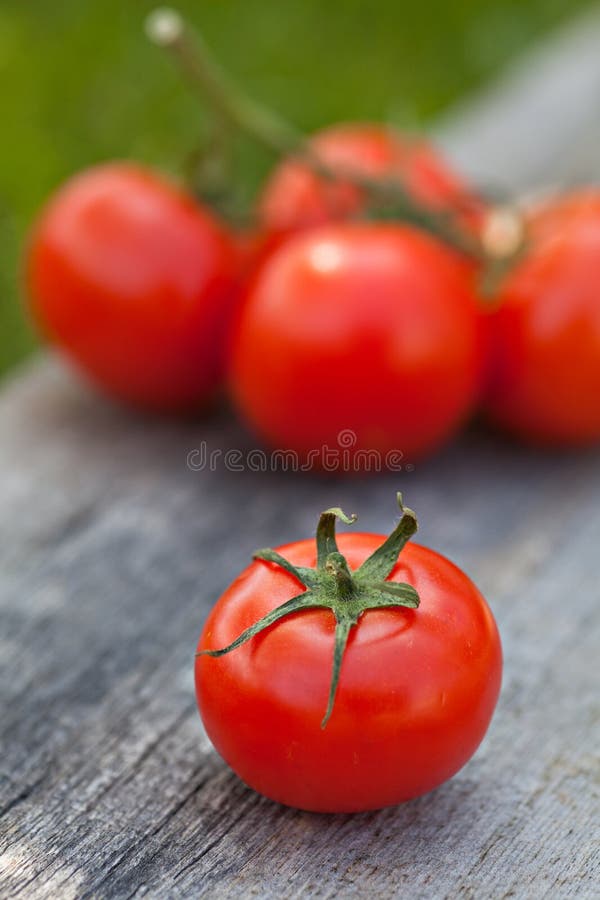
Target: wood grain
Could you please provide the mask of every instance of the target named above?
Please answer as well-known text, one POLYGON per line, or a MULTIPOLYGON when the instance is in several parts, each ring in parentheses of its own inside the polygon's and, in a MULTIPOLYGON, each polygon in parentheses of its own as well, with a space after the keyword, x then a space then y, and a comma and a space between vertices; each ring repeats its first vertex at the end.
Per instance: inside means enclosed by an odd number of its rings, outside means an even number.
MULTIPOLYGON (((541 455, 475 429, 437 459, 396 475, 350 481, 277 473, 191 470, 187 458, 204 440, 209 449, 253 447, 225 411, 202 423, 166 424, 121 412, 86 391, 61 365, 47 357, 17 375, 0 394, 0 693, 3 709, 0 766, 0 858, 3 897, 242 897, 589 898, 598 896, 599 705, 598 696, 600 497, 600 460, 597 453, 541 455), (195 710, 191 670, 195 641, 210 605, 255 549, 312 533, 317 511, 334 504, 359 513, 365 530, 388 530, 395 514, 393 494, 399 487, 420 515, 422 541, 447 554, 472 575, 490 600, 501 628, 506 663, 503 693, 489 735, 475 757, 456 778, 429 795, 395 809, 357 816, 320 816, 284 809, 246 789, 212 751, 195 710)), ((597 116, 595 85, 600 84, 600 23, 588 18, 492 92, 506 141, 502 148, 486 142, 488 113, 483 100, 442 131, 457 155, 500 167, 511 158, 513 183, 525 185, 531 171, 548 180, 565 144, 525 119, 549 80, 584 70, 590 90, 584 103, 578 92, 574 147, 589 139, 597 116)))

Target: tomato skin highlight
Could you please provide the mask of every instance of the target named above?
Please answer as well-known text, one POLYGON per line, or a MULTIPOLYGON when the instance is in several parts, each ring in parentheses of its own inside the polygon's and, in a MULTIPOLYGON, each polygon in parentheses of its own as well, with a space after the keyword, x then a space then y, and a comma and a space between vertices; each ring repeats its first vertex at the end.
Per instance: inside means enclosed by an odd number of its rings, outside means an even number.
MULTIPOLYGON (((366 611, 352 631, 343 662, 335 707, 326 728, 320 726, 329 689, 333 649, 334 617, 328 609, 294 613, 222 658, 196 657, 195 674, 198 705, 206 730, 216 749, 245 783, 270 798, 290 806, 318 812, 353 812, 391 806, 430 791, 456 773, 474 753, 488 727, 499 694, 502 665, 501 644, 493 616, 475 585, 453 563, 431 550, 412 543, 406 546, 389 580, 410 582, 422 596, 419 610, 393 609, 366 611)), ((293 575, 258 560, 241 573, 214 606, 201 635, 197 649, 213 649, 229 643, 261 616, 301 591, 293 575)), ((385 538, 377 534, 345 533, 337 537, 340 549, 355 570, 385 538)), ((279 552, 296 565, 314 566, 316 559, 314 539, 279 547, 279 552)))
MULTIPOLYGON (((410 462, 433 451, 455 433, 473 409, 481 390, 483 366, 483 326, 474 289, 474 274, 471 265, 437 241, 415 229, 400 225, 339 223, 292 237, 266 261, 251 283, 232 328, 230 385, 235 403, 252 430, 273 447, 297 452, 303 460, 325 446, 338 450, 340 432, 354 431, 356 441, 347 451, 350 471, 362 471, 365 451, 399 452, 410 462)), ((321 458, 312 460, 316 467, 322 464, 321 458)))
POLYGON ((551 201, 532 212, 529 222, 529 246, 524 257, 502 282, 497 299, 498 306, 490 321, 490 377, 485 406, 491 421, 522 439, 534 444, 567 447, 585 446, 600 441, 600 305, 598 291, 600 280, 600 192, 588 189, 551 201))
POLYGON ((205 405, 223 378, 225 333, 235 296, 236 253, 232 239, 216 220, 171 183, 150 170, 130 163, 110 163, 87 170, 68 181, 50 200, 33 229, 26 257, 26 273, 32 313, 43 332, 106 392, 122 400, 152 410, 171 412, 193 410, 205 405))
MULTIPOLYGON (((375 178, 400 180, 412 197, 432 209, 454 208, 462 211, 463 221, 474 224, 481 219, 481 204, 428 142, 405 135, 385 125, 364 123, 341 123, 322 130, 310 139, 310 148, 320 161, 333 169, 375 178)), ((365 204, 360 190, 346 181, 327 181, 296 160, 287 159, 277 166, 264 187, 259 204, 259 217, 265 229, 275 232, 289 232, 355 216, 365 204)))

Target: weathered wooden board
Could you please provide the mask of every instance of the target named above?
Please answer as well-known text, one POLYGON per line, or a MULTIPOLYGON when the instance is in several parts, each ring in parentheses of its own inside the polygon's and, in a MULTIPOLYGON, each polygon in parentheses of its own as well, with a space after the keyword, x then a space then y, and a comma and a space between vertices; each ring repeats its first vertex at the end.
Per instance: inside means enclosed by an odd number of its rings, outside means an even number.
MULTIPOLYGON (((2 699, 0 782, 2 895, 32 898, 107 897, 347 896, 589 898, 599 896, 598 663, 600 580, 600 459, 598 453, 541 455, 475 430, 438 458, 399 475, 352 482, 296 474, 190 470, 187 455, 204 441, 209 448, 251 448, 251 441, 225 413, 195 425, 166 424, 122 413, 87 392, 53 360, 45 359, 21 373, 0 393, 0 695, 2 699), (206 612, 225 584, 246 563, 253 548, 311 534, 318 511, 332 504, 357 511, 366 530, 387 530, 395 515, 393 493, 399 487, 420 515, 422 541, 436 547, 469 571, 489 598, 502 630, 506 661, 504 687, 496 717, 478 754, 456 778, 433 793, 396 809, 356 816, 318 816, 281 808, 246 789, 211 750, 194 707, 192 652, 206 612)), ((491 94, 500 120, 492 123, 503 142, 490 141, 486 102, 443 130, 449 145, 465 160, 482 161, 517 185, 552 180, 553 166, 570 153, 559 117, 569 120, 571 149, 582 148, 597 127, 600 21, 592 19, 554 43, 491 94), (536 120, 553 84, 570 84, 576 94, 561 93, 552 122, 536 120)), ((600 173, 600 141, 595 142, 597 161, 580 174, 600 173)))

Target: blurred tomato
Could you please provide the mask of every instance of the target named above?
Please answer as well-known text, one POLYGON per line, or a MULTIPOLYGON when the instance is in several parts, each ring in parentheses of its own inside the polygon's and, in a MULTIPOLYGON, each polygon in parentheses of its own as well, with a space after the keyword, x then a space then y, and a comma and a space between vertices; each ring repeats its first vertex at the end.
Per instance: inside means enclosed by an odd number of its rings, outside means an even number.
MULTIPOLYGON (((433 209, 454 209, 464 223, 475 224, 481 212, 481 204, 427 141, 406 136, 386 126, 373 124, 339 124, 324 130, 311 139, 310 146, 317 158, 333 170, 384 179, 399 180, 414 199, 433 209)), ((327 179, 319 176, 306 165, 288 158, 277 167, 264 188, 259 205, 259 215, 264 227, 270 231, 283 232, 319 225, 335 219, 349 218, 359 213, 365 202, 360 190, 347 181, 327 179)))
POLYGON ((171 411, 192 409, 205 404, 222 378, 225 334, 234 296, 235 252, 232 239, 214 217, 162 177, 137 165, 115 162, 85 171, 66 183, 49 202, 33 230, 27 256, 27 278, 33 314, 43 331, 107 392, 126 401, 151 409, 171 411))
POLYGON ((513 268, 500 287, 497 310, 491 320, 491 367, 487 409, 492 420, 518 436, 537 443, 576 446, 600 440, 600 206, 600 191, 586 190, 549 201, 533 211, 529 218, 529 243, 525 257, 513 268))
POLYGON ((232 331, 231 387, 237 406, 251 427, 273 447, 295 450, 306 459, 325 445, 337 449, 339 433, 351 430, 354 435, 346 452, 357 471, 365 466, 363 450, 400 451, 408 461, 426 454, 448 439, 468 416, 479 394, 482 364, 481 319, 474 294, 472 269, 463 259, 432 238, 415 229, 395 225, 338 223, 294 236, 266 261, 249 288, 232 331))

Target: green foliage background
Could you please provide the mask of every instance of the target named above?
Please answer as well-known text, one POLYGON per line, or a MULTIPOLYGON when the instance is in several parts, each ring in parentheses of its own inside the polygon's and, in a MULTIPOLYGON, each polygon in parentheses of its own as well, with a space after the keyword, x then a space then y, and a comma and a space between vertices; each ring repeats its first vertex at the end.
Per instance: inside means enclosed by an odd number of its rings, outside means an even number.
MULTIPOLYGON (((2 0, 0 7, 0 82, 3 138, 0 142, 0 373, 21 358, 33 347, 34 339, 19 302, 19 260, 22 241, 32 217, 49 191, 76 169, 107 158, 135 158, 176 172, 202 132, 202 111, 197 100, 185 91, 169 62, 143 36, 142 23, 153 2, 103 0, 2 0)), ((424 124, 459 96, 477 86, 543 33, 586 4, 586 0, 435 0, 428 2, 345 0, 186 0, 177 7, 202 28, 209 42, 243 84, 306 130, 340 119, 385 119, 410 128, 424 124)), ((240 170, 250 190, 255 187, 270 161, 247 145, 239 153, 240 170)))

